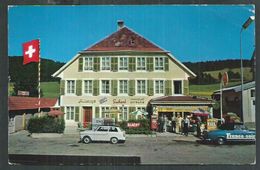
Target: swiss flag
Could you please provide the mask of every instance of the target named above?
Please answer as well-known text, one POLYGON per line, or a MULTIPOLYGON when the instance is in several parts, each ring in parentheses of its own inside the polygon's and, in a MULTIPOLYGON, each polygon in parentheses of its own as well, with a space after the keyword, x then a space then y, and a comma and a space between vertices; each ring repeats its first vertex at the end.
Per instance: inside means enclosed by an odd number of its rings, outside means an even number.
POLYGON ((39 49, 40 51, 39 44, 39 40, 32 40, 32 41, 24 43, 23 44, 23 65, 27 64, 31 62, 39 62, 39 49))

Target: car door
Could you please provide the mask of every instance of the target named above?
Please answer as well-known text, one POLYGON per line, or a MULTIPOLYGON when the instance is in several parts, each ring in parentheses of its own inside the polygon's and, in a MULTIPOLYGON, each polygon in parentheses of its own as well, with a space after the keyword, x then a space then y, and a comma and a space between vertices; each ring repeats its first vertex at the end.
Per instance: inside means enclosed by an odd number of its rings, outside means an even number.
POLYGON ((108 133, 109 127, 103 126, 99 126, 101 127, 97 128, 96 132, 94 136, 95 136, 95 141, 109 141, 108 137, 108 133))
POLYGON ((108 133, 109 140, 113 137, 115 137, 119 139, 119 136, 118 138, 119 134, 118 129, 116 127, 112 127, 112 125, 109 129, 109 135, 108 133))

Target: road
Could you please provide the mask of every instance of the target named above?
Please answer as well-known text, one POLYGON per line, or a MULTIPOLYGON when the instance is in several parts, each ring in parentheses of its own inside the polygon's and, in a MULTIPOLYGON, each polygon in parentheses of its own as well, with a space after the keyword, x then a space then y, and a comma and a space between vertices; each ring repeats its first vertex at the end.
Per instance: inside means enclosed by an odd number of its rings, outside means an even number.
POLYGON ((190 135, 188 137, 170 134, 154 137, 132 135, 134 136, 127 136, 127 141, 123 144, 97 143, 86 144, 78 143, 79 139, 79 135, 67 135, 57 138, 31 138, 26 131, 20 131, 22 132, 14 133, 9 135, 9 154, 30 154, 53 155, 77 155, 106 156, 141 156, 141 164, 249 164, 254 163, 256 152, 256 148, 255 144, 232 144, 219 146, 211 144, 202 144, 196 141, 198 139, 190 135))

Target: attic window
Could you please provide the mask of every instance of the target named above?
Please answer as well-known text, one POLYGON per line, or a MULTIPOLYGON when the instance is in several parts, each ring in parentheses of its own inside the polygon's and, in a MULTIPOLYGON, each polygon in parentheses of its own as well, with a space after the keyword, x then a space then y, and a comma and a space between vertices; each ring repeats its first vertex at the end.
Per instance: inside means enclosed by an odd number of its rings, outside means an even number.
POLYGON ((132 46, 136 45, 135 44, 135 40, 134 39, 130 39, 129 41, 129 45, 132 46))

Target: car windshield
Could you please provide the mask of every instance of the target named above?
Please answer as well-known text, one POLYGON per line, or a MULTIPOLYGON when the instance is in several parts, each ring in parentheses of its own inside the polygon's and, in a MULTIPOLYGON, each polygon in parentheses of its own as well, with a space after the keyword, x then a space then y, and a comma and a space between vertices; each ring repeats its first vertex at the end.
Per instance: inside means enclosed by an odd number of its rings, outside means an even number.
POLYGON ((247 128, 243 125, 234 125, 234 129, 239 130, 247 130, 247 128))
POLYGON ((223 124, 218 127, 219 129, 224 130, 247 130, 247 128, 242 124, 227 123, 225 124, 223 124))

